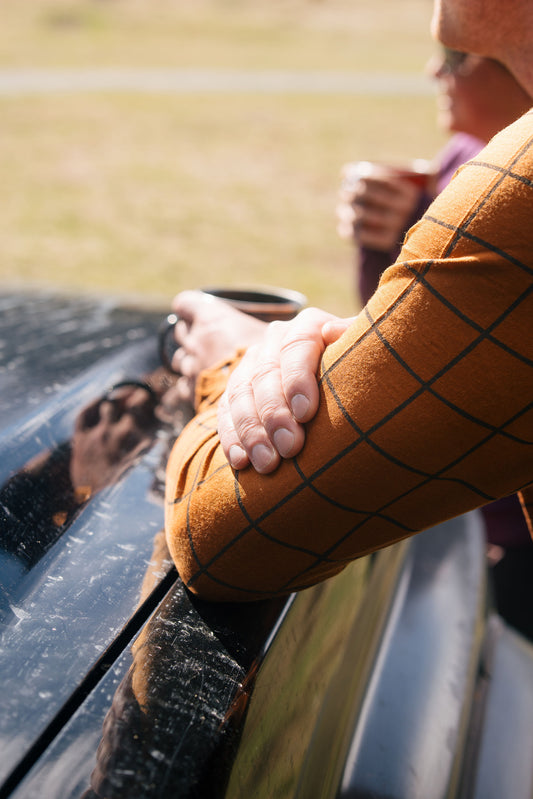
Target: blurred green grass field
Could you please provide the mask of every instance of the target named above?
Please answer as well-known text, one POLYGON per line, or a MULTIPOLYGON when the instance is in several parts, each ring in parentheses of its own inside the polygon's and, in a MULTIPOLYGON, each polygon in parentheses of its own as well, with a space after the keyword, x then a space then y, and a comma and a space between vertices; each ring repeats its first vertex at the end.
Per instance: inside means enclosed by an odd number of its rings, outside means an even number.
MULTIPOLYGON (((430 93, 408 96, 328 93, 177 93, 73 90, 53 93, 1 94, 0 159, 0 283, 41 285, 142 296, 145 301, 164 305, 181 288, 218 283, 258 283, 290 286, 306 293, 310 301, 342 314, 354 311, 352 252, 336 237, 334 211, 341 164, 350 159, 369 158, 399 162, 415 157, 431 157, 443 140, 435 125, 434 100, 430 93)), ((108 68, 140 69, 283 70, 300 73, 325 72, 420 75, 434 48, 429 36, 430 0, 63 0, 20 0, 2 4, 3 23, 0 33, 0 70, 108 68)))

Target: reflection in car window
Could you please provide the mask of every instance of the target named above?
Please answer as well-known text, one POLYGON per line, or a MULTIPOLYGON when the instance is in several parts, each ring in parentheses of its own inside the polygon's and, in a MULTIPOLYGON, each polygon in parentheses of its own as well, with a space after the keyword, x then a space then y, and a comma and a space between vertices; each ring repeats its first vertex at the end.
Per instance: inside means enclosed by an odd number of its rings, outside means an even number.
MULTIPOLYGON (((184 423, 186 412, 173 393, 176 378, 163 370, 157 369, 145 379, 122 381, 83 408, 77 415, 70 439, 38 454, 7 480, 0 490, 0 623, 6 623, 11 615, 10 606, 24 577, 61 537, 76 515, 96 493, 117 481, 142 453, 148 449, 163 429, 172 442, 184 423)), ((157 494, 157 474, 153 484, 157 494)))

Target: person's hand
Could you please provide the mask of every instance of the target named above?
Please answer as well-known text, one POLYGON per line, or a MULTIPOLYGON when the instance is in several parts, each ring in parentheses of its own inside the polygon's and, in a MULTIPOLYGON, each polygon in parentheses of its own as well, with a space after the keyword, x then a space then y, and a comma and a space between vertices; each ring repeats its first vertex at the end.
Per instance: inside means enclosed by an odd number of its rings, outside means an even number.
POLYGON ((344 177, 339 193, 339 202, 336 210, 338 235, 344 239, 353 240, 358 246, 389 253, 400 244, 420 198, 421 189, 411 181, 388 168, 377 164, 369 164, 367 171, 359 175, 352 164, 347 164, 343 170, 344 177))
POLYGON ((172 309, 179 318, 174 331, 175 340, 178 346, 172 360, 172 368, 181 375, 177 385, 181 398, 191 403, 194 399, 195 382, 200 372, 231 356, 240 348, 244 348, 261 339, 267 324, 237 310, 225 301, 200 291, 184 291, 176 296, 172 303, 172 309))
POLYGON ((352 319, 341 319, 316 308, 310 308, 301 312, 295 319, 288 322, 274 322, 269 325, 260 343, 250 347, 229 379, 226 390, 220 400, 218 412, 218 432, 226 458, 234 469, 242 469, 251 464, 259 473, 266 474, 276 470, 281 458, 295 457, 301 449, 305 440, 304 424, 314 417, 318 408, 319 398, 317 375, 320 360, 326 346, 338 339, 351 323, 352 319))
POLYGON ((157 423, 154 411, 157 398, 143 388, 132 384, 122 386, 87 406, 77 417, 75 428, 71 441, 71 452, 70 473, 73 486, 77 489, 87 489, 90 493, 94 493, 117 479, 132 462, 134 458, 150 445, 153 440, 157 423))

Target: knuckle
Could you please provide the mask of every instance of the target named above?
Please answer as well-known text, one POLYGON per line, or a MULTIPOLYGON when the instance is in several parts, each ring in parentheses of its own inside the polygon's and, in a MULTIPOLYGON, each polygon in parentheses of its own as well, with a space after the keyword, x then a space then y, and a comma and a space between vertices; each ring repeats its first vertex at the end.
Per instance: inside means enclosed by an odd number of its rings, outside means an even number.
POLYGON ((251 393, 251 387, 247 381, 240 381, 235 374, 230 377, 225 392, 225 403, 231 405, 249 397, 251 393))
POLYGON ((261 435, 262 429, 258 422, 259 421, 256 417, 248 416, 240 419, 235 425, 236 432, 239 439, 246 448, 251 448, 260 440, 265 437, 261 435))
POLYGON ((259 351, 259 344, 253 344, 248 347, 242 359, 241 364, 245 364, 253 362, 257 355, 259 351))
POLYGON ((275 320, 267 324, 265 339, 265 344, 263 348, 256 344, 257 349, 256 356, 256 361, 260 361, 264 357, 265 347, 271 346, 277 342, 282 338, 289 323, 289 322, 279 320, 275 320))
POLYGON ((275 320, 270 323, 269 327, 270 331, 276 332, 276 333, 283 329, 286 326, 286 322, 284 322, 280 320, 275 320))
POLYGON ((307 322, 314 323, 317 313, 322 313, 319 309, 313 306, 311 306, 302 310, 297 318, 302 322, 307 322))
POLYGON ((264 380, 270 381, 278 375, 280 370, 279 363, 273 359, 269 359, 261 362, 256 368, 252 377, 252 387, 264 380))
POLYGON ((264 403, 261 408, 260 421, 267 431, 271 428, 274 422, 278 424, 282 421, 284 417, 288 417, 288 413, 285 407, 278 402, 274 397, 264 403))
POLYGON ((298 326, 298 330, 301 327, 307 329, 316 329, 320 330, 322 325, 326 319, 330 318, 331 314, 324 310, 316 307, 310 307, 301 312, 301 313, 297 318, 299 323, 298 326))
POLYGON ((306 354, 320 351, 322 344, 321 326, 311 335, 309 331, 303 331, 293 337, 284 341, 280 348, 280 352, 284 365, 284 371, 288 368, 291 360, 284 357, 295 354, 293 368, 297 368, 298 361, 306 354))

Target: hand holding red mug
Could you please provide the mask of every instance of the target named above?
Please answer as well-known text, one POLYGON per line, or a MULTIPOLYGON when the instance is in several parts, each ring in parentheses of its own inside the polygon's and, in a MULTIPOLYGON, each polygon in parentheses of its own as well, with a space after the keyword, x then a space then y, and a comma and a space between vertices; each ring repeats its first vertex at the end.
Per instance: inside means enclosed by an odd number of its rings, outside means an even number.
POLYGON ((346 239, 353 239, 358 246, 385 252, 390 252, 400 245, 406 230, 419 202, 423 191, 432 191, 432 174, 428 162, 419 160, 413 163, 412 168, 398 168, 366 161, 349 163, 342 170, 343 179, 339 193, 339 202, 337 208, 337 230, 340 237, 346 239))

